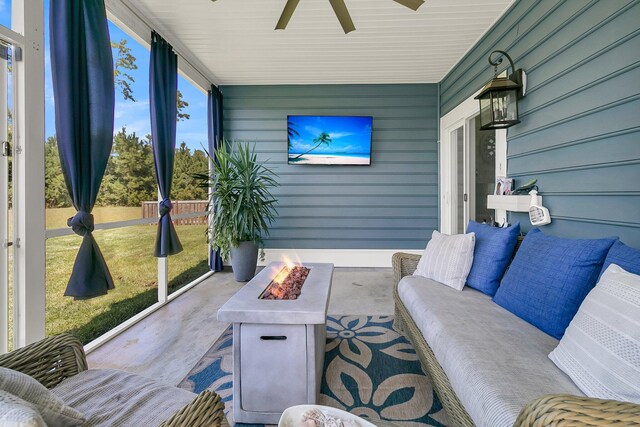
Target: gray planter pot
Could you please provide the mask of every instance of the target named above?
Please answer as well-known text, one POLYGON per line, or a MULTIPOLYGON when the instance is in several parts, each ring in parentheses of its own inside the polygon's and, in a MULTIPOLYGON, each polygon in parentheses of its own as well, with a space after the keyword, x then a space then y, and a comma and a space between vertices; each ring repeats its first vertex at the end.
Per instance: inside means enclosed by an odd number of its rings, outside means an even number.
POLYGON ((258 253, 258 246, 253 242, 240 242, 239 247, 232 247, 230 250, 230 260, 235 280, 240 282, 249 281, 254 277, 257 265, 258 253))

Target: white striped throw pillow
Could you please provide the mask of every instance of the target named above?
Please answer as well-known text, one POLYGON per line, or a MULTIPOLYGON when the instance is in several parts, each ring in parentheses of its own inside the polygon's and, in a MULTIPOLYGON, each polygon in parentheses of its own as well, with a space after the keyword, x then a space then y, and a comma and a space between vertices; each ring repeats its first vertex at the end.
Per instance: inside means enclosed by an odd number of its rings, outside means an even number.
POLYGON ((442 234, 434 230, 431 238, 419 262, 414 275, 422 276, 444 284, 458 290, 462 290, 465 284, 468 275, 472 267, 475 243, 475 233, 472 232, 467 234, 451 235, 442 234))
POLYGON ((584 300, 557 347, 548 356, 588 397, 626 401, 640 404, 640 276, 629 273, 615 264, 611 264, 604 273, 595 287, 584 300))

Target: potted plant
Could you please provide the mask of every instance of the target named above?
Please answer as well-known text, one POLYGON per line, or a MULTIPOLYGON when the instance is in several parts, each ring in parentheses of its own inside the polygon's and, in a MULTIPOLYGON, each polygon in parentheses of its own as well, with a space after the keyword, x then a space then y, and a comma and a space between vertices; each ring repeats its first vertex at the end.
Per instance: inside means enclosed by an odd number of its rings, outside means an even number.
MULTIPOLYGON (((210 244, 220 250, 222 258, 230 260, 235 279, 239 281, 249 281, 255 274, 259 250, 263 245, 263 236, 268 235, 268 228, 277 213, 274 206, 277 201, 269 190, 279 185, 275 180, 276 174, 257 159, 255 148, 250 148, 248 143, 229 144, 225 139, 212 158, 209 154, 213 167, 210 175, 195 175, 201 186, 211 188, 209 201, 210 217, 208 232, 210 244)), ((265 252, 261 252, 262 260, 265 252)))

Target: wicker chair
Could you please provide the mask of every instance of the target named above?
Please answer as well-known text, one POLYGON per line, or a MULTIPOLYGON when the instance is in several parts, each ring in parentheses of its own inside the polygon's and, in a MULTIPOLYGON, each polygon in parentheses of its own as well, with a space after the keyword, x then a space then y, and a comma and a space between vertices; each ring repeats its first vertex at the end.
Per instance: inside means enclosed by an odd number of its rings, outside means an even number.
MULTIPOLYGON (((514 425, 515 427, 588 426, 640 426, 640 405, 631 403, 567 395, 548 395, 531 402, 523 408, 514 425)), ((415 347, 424 371, 431 379, 434 388, 443 405, 452 426, 473 427, 474 423, 454 392, 446 374, 398 295, 398 284, 402 277, 413 274, 420 259, 420 255, 404 253, 395 253, 392 259, 394 278, 394 289, 395 311, 394 328, 405 335, 415 347)))
MULTIPOLYGON (((67 333, 51 337, 4 355, 0 355, 0 366, 19 371, 29 375, 48 388, 53 388, 65 379, 88 369, 85 355, 82 345, 78 339, 67 333)), ((192 402, 185 406, 164 422, 161 427, 210 427, 229 426, 223 413, 224 404, 218 395, 209 391, 203 391, 192 402)))

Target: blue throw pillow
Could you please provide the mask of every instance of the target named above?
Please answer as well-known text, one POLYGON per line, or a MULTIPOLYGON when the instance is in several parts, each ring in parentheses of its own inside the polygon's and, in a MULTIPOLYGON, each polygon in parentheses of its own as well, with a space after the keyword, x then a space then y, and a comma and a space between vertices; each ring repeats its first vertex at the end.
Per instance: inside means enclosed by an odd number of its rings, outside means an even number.
POLYGON ((624 269, 624 270, 633 274, 640 275, 640 250, 628 246, 620 241, 616 241, 611 248, 608 253, 601 271, 600 277, 611 264, 615 264, 624 269))
POLYGON ((474 221, 470 221, 467 229, 467 233, 474 232, 476 237, 473 262, 471 270, 467 278, 467 286, 478 290, 490 296, 495 295, 501 280, 508 265, 514 250, 520 230, 520 226, 519 222, 507 228, 500 228, 478 223, 474 221))
POLYGON ((584 239, 570 239, 547 236, 535 227, 526 235, 493 300, 501 306, 555 338, 560 339, 585 297, 595 285, 608 251, 617 239, 613 238, 588 240, 584 239))

